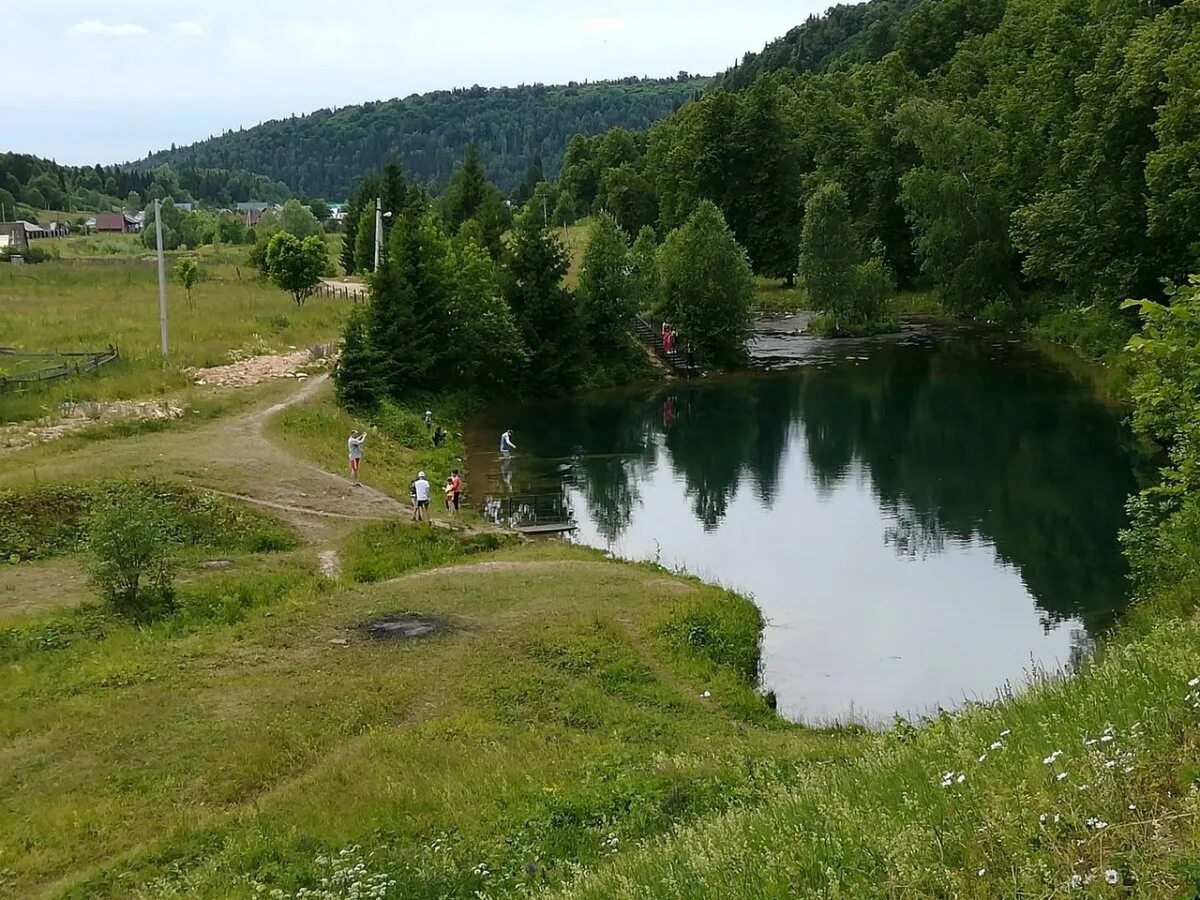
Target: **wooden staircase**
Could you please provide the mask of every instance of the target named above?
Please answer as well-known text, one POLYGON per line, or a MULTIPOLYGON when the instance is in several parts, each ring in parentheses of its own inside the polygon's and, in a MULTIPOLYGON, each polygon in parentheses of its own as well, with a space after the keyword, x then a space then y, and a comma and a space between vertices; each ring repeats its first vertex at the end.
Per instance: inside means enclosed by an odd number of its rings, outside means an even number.
POLYGON ((640 315, 635 317, 634 324, 634 332, 640 341, 644 344, 660 359, 673 369, 686 374, 691 374, 700 370, 697 365, 688 366, 687 354, 679 349, 669 353, 664 349, 661 333, 661 326, 657 329, 647 320, 640 315))

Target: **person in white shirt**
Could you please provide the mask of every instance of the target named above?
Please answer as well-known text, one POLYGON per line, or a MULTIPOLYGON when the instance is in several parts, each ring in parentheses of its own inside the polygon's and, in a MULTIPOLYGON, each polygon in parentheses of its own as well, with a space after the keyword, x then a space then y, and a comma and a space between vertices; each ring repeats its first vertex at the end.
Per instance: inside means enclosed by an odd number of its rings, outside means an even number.
POLYGON ((360 433, 351 431, 348 440, 348 450, 352 484, 356 486, 359 485, 359 472, 363 455, 362 446, 365 441, 367 436, 365 432, 360 433))
POLYGON ((510 429, 501 434, 500 445, 500 452, 503 454, 510 454, 517 449, 515 444, 512 439, 512 430, 510 429))
POLYGON ((417 503, 417 521, 424 521, 427 519, 429 512, 431 492, 431 484, 426 478, 425 472, 421 471, 413 485, 417 503))

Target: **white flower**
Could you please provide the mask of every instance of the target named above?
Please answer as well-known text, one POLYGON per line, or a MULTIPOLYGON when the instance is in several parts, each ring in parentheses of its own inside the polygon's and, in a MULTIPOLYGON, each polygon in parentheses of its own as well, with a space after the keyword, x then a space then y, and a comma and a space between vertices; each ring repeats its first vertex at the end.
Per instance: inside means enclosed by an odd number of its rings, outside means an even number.
POLYGON ((1114 740, 1114 736, 1111 734, 1106 734, 1101 737, 1101 741, 1106 743, 1114 740))
POLYGON ((1110 769, 1116 766, 1116 760, 1110 760, 1105 762, 1104 766, 1106 769, 1110 769))
POLYGON ((1098 739, 1089 739, 1084 742, 1085 746, 1089 747, 1094 745, 1098 743, 1098 739))
POLYGON ((1114 869, 1107 869, 1105 872, 1105 876, 1106 880, 1109 885, 1117 885, 1120 881, 1120 874, 1114 869))
POLYGON ((1010 735, 1011 733, 1011 729, 1004 729, 1000 734, 1001 737, 1006 737, 1010 735))
POLYGON ((1062 755, 1062 750, 1057 750, 1042 760, 1045 765, 1051 765, 1059 759, 1062 755))
POLYGON ((1194 687, 1200 686, 1200 676, 1198 676, 1193 678, 1188 681, 1188 687, 1194 687))
POLYGON ((1127 808, 1131 811, 1135 811, 1137 810, 1137 806, 1135 804, 1130 804, 1127 808))
POLYGON ((1078 889, 1082 887, 1084 882, 1082 876, 1078 874, 1073 874, 1069 881, 1069 887, 1072 889, 1078 889))
POLYGON ((1056 781, 1063 781, 1069 777, 1068 773, 1063 772, 1056 775, 1056 781))
POLYGON ((956 779, 957 784, 962 784, 965 782, 966 778, 965 774, 959 774, 956 779))
POLYGON ((1093 830, 1102 830, 1108 827, 1108 823, 1097 817, 1092 817, 1087 820, 1086 827, 1093 830))
POLYGON ((978 759, 978 762, 981 764, 985 762, 987 758, 987 753, 983 753, 978 759))
POLYGON ((978 877, 982 877, 985 876, 987 871, 986 868, 980 868, 977 873, 978 877))
POLYGON ((1044 813, 1040 815, 1039 820, 1042 825, 1046 824, 1048 818, 1047 814, 1044 813))
POLYGON ((702 697, 705 698, 709 698, 712 696, 710 691, 707 690, 702 693, 702 697))
POLYGON ((1081 792, 1087 791, 1089 789, 1089 785, 1085 784, 1078 786, 1077 790, 1081 792))
POLYGON ((989 749, 994 751, 1003 748, 1003 741, 996 741, 991 744, 989 749))

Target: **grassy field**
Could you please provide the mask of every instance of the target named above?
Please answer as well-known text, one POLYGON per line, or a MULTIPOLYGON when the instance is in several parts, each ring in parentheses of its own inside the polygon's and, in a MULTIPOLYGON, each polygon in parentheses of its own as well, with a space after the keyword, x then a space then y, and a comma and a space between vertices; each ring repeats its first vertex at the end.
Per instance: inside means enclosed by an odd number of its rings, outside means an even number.
MULTIPOLYGON (((757 651, 758 617, 750 603, 710 587, 558 545, 536 545, 465 557, 487 565, 373 584, 332 583, 300 568, 295 554, 184 586, 180 615, 146 630, 122 626, 89 606, 52 617, 26 617, 0 641, 4 766, 0 773, 0 892, 13 897, 44 893, 95 897, 252 896, 260 886, 292 896, 360 862, 359 883, 391 882, 387 897, 448 897, 549 885, 638 841, 712 812, 756 802, 808 766, 852 752, 853 740, 783 727, 770 716, 747 680, 757 651), (422 641, 378 642, 357 626, 395 613, 417 613, 437 619, 441 633, 422 641)), ((400 552, 386 571, 371 570, 369 581, 398 576, 428 555, 400 552)), ((414 525, 389 526, 388 545, 399 548, 424 534, 414 525)), ((436 560, 451 563, 459 553, 443 545, 436 560)), ((355 896, 344 887, 328 896, 355 896)))
POLYGON ((349 306, 344 302, 315 297, 299 308, 286 295, 258 279, 246 263, 201 263, 202 281, 194 288, 191 304, 178 284, 169 285, 171 357, 165 363, 160 354, 156 269, 153 263, 134 262, 115 264, 63 261, 33 266, 0 268, 0 332, 6 345, 30 351, 102 349, 112 343, 121 351, 121 359, 92 375, 51 384, 30 394, 0 394, 0 420, 13 421, 44 415, 62 401, 133 399, 163 396, 186 390, 192 382, 183 369, 228 363, 230 350, 281 351, 336 339, 349 306))

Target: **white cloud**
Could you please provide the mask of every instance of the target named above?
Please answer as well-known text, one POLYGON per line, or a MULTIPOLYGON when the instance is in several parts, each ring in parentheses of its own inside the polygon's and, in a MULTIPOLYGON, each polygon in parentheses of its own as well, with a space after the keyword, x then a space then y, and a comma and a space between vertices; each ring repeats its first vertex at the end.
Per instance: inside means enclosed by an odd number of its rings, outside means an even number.
POLYGON ((625 19, 617 17, 591 17, 583 20, 582 24, 585 29, 589 31, 600 32, 613 32, 625 30, 628 24, 625 19))
POLYGON ((206 28, 201 23, 191 20, 185 20, 172 24, 172 30, 177 34, 192 37, 206 37, 208 33, 206 28))
POLYGON ((128 37, 143 36, 149 33, 147 29, 140 25, 130 23, 116 24, 109 24, 96 20, 89 20, 84 22, 76 23, 70 27, 69 32, 75 35, 114 37, 128 37))

